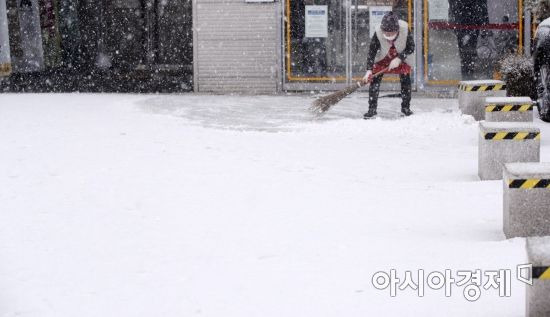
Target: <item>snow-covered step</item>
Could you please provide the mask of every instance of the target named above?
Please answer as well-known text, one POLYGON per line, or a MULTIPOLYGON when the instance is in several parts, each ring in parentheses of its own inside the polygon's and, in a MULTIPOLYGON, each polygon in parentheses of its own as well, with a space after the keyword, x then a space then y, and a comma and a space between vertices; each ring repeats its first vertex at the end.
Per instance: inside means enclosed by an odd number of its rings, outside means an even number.
POLYGON ((550 301, 548 300, 550 292, 550 237, 547 236, 543 237, 537 237, 527 238, 527 245, 528 262, 532 264, 532 285, 527 285, 526 290, 526 316, 531 317, 546 316, 550 316, 550 301))
POLYGON ((528 97, 489 97, 485 99, 485 120, 489 122, 533 122, 533 107, 534 109, 533 101, 528 97))
POLYGON ((479 122, 480 129, 478 155, 478 174, 481 180, 495 180, 502 179, 503 164, 517 162, 539 162, 540 158, 540 129, 529 123, 503 122, 479 122))
POLYGON ((550 235, 550 163, 511 163, 504 166, 504 178, 503 230, 506 238, 550 235))
POLYGON ((460 81, 458 88, 459 109, 465 114, 472 115, 477 121, 485 119, 485 97, 506 97, 506 86, 504 82, 499 80, 476 80, 474 81, 460 81))

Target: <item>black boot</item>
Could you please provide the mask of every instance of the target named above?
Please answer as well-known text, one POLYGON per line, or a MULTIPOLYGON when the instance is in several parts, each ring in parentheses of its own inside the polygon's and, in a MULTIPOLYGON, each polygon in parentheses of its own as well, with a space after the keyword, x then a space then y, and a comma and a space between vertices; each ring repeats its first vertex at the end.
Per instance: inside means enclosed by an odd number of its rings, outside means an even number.
POLYGON ((414 113, 410 110, 411 109, 407 107, 403 107, 402 109, 401 107, 401 111, 404 116, 409 116, 413 114, 414 113))
POLYGON ((369 108, 368 112, 364 114, 364 119, 370 119, 374 118, 377 114, 376 108, 369 108))

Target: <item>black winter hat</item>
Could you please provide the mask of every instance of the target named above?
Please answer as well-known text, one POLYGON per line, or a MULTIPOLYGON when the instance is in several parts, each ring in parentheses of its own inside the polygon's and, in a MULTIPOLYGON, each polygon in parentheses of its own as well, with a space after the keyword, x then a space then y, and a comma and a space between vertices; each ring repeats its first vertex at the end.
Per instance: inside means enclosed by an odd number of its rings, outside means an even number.
POLYGON ((398 17, 391 11, 384 15, 384 16, 381 23, 381 30, 385 32, 396 32, 399 30, 399 26, 398 17))

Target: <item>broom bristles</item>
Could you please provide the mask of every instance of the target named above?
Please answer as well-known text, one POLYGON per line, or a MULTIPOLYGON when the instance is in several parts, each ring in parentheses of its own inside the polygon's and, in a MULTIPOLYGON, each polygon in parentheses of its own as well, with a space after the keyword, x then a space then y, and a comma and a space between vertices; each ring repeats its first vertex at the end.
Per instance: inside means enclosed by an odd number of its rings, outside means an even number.
MULTIPOLYGON (((358 82, 342 90, 333 93, 326 96, 321 97, 314 101, 309 109, 314 113, 318 115, 321 115, 344 98, 358 89, 367 83, 362 82, 358 82)), ((384 69, 374 74, 372 78, 376 77, 384 73, 389 68, 384 68, 384 69)))
POLYGON ((354 84, 344 89, 333 93, 326 96, 321 97, 314 101, 310 109, 313 113, 321 114, 327 111, 334 105, 350 94, 356 91, 360 86, 359 84, 354 84))

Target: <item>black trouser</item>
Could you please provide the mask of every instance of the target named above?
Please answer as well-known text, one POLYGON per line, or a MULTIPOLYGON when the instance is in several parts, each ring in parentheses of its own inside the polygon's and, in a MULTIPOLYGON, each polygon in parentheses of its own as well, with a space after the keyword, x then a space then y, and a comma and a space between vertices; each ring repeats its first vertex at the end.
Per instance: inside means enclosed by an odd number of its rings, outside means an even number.
POLYGON ((479 30, 455 30, 456 34, 458 43, 459 53, 461 61, 461 72, 463 80, 470 80, 474 78, 475 63, 477 55, 477 51, 476 51, 479 33, 479 30))
MULTIPOLYGON (((411 85, 411 78, 410 74, 400 74, 401 92, 402 101, 401 108, 409 108, 410 106, 412 86, 411 85)), ((369 88, 369 109, 376 109, 378 100, 379 91, 383 75, 377 76, 373 78, 369 88)))

